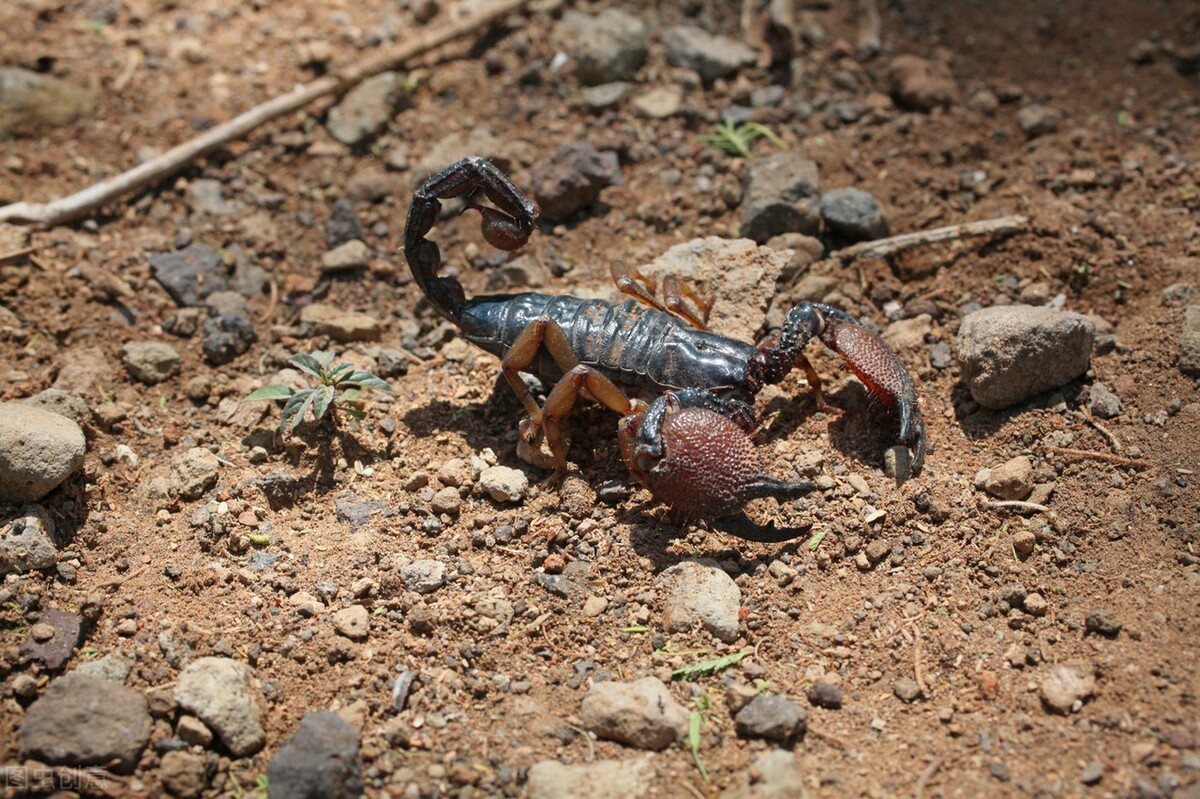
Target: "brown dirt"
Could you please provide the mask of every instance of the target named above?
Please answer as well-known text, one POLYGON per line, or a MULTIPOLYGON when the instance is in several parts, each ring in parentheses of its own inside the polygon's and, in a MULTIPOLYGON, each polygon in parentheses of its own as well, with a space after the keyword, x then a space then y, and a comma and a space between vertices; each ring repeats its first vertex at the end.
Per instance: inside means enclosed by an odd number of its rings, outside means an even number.
MULTIPOLYGON (((1197 782, 1198 603, 1196 474, 1200 416, 1195 384, 1174 367, 1183 310, 1160 300, 1165 285, 1199 279, 1197 78, 1178 73, 1167 55, 1137 67, 1127 57, 1135 42, 1155 35, 1184 47, 1197 37, 1194 7, 1182 2, 1053 4, 893 4, 883 12, 887 54, 862 66, 837 54, 853 25, 841 9, 812 12, 833 37, 804 56, 797 90, 838 100, 882 89, 889 54, 946 55, 964 96, 951 110, 911 115, 890 107, 847 126, 771 117, 786 144, 819 162, 823 187, 860 186, 883 201, 895 233, 1014 212, 1032 216, 1033 232, 990 245, 936 246, 836 273, 841 291, 876 304, 930 297, 942 308, 932 337, 952 342, 960 305, 1008 301, 1031 282, 1114 324, 1118 346, 1072 386, 1004 412, 981 412, 966 401, 955 368, 932 369, 927 346, 901 354, 919 381, 934 452, 921 476, 898 488, 880 472, 885 435, 860 422, 866 405, 834 358, 815 359, 846 416, 816 416, 799 379, 762 399, 774 416, 761 440, 770 470, 784 475, 801 447, 819 452, 838 487, 809 503, 820 545, 759 546, 673 522, 639 490, 614 506, 594 500, 597 485, 628 478, 616 453, 613 417, 593 408, 573 417, 575 477, 507 508, 466 490, 461 514, 426 535, 428 489, 405 490, 413 473, 491 449, 503 463, 540 474, 513 455, 518 411, 491 356, 461 350, 431 314, 396 254, 415 173, 389 172, 402 187, 381 202, 357 204, 359 221, 380 257, 364 274, 319 285, 326 302, 383 319, 383 345, 416 352, 391 402, 373 404, 364 425, 273 440, 278 410, 231 420, 216 404, 265 384, 289 352, 327 343, 296 338, 291 294, 258 327, 260 343, 226 367, 205 365, 198 338, 174 340, 157 327, 175 308, 151 276, 146 258, 184 239, 247 247, 281 290, 314 287, 325 242, 321 224, 356 172, 384 169, 379 154, 405 144, 414 165, 436 144, 486 127, 499 139, 517 185, 529 186, 529 164, 581 139, 621 153, 624 182, 587 214, 536 233, 528 251, 555 272, 549 291, 602 291, 610 257, 644 264, 681 240, 736 232, 738 209, 689 193, 700 165, 735 186, 745 166, 698 143, 727 104, 770 80, 762 71, 688 95, 694 114, 655 122, 624 113, 595 118, 573 105, 577 83, 528 66, 553 57, 551 13, 521 16, 476 49, 453 45, 413 73, 418 87, 376 147, 353 154, 327 136, 318 107, 268 126, 164 184, 77 226, 35 232, 33 261, 0 266, 0 299, 25 325, 2 342, 5 399, 28 397, 49 386, 82 347, 98 347, 115 368, 126 341, 169 339, 185 357, 182 375, 150 389, 123 375, 88 400, 115 402, 129 418, 91 431, 85 476, 47 501, 74 529, 75 580, 39 573, 5 582, 5 596, 34 595, 36 610, 100 604, 99 618, 72 663, 113 652, 136 661, 128 684, 149 691, 176 680, 157 640, 169 628, 196 651, 249 659, 268 690, 268 747, 253 758, 217 760, 207 796, 250 786, 307 711, 334 707, 361 724, 369 796, 483 796, 522 790, 498 778, 544 759, 633 758, 643 754, 577 734, 578 711, 589 682, 572 668, 580 660, 626 680, 703 659, 655 650, 756 651, 728 674, 799 699, 821 669, 847 691, 842 710, 811 709, 808 735, 794 750, 814 796, 1165 795, 1197 782), (702 633, 658 634, 656 574, 693 555, 729 563, 743 592, 744 640, 724 647, 702 633), (145 484, 193 441, 225 457, 215 498, 229 503, 232 532, 214 543, 189 524, 201 502, 154 503, 145 484), (985 507, 972 476, 1023 453, 1055 487, 1048 514, 1020 516, 985 507), (1073 662, 1096 669, 1096 695, 1069 717, 1045 712, 1036 689, 1049 664, 1073 662), (335 607, 361 601, 372 611, 370 639, 354 644, 336 634, 328 616, 301 618, 287 597, 336 583, 335 607), (272 235, 250 244, 240 218, 192 215, 186 185, 199 177, 220 179, 228 198, 268 212, 272 235), (427 597, 406 590, 396 566, 427 556, 449 564, 454 581, 427 597), (1037 98, 1065 112, 1058 132, 1027 141, 1015 123, 1016 108, 1037 98), (1079 392, 1095 379, 1116 388, 1125 412, 1100 426, 1085 419, 1079 392), (400 723, 408 745, 389 744, 390 680, 403 668, 420 674, 400 723), (275 568, 250 572, 250 529, 231 521, 250 508, 265 527, 275 568), (1004 587, 1017 581, 1048 599, 1048 614, 1038 619, 999 604, 1004 587), (296 504, 273 509, 254 480, 282 471, 300 479, 296 504), (517 604, 512 628, 492 635, 473 606, 487 595, 517 604), (78 265, 102 269, 128 283, 132 322, 78 265), (334 509, 346 491, 386 508, 354 530, 334 509), (1068 431, 1074 447, 1149 461, 1147 469, 1046 451, 1068 431), (1084 616, 1104 607, 1125 625, 1114 640, 1084 633, 1084 616), (852 548, 880 537, 895 546, 889 560, 863 572, 852 548), (988 115, 965 101, 982 87, 1023 94, 988 115), (530 579, 564 567, 574 589, 565 599, 530 579), (916 677, 928 694, 909 704, 892 695, 897 680, 916 677), (189 401, 183 385, 198 375, 213 383, 209 402, 189 401), (1010 541, 1026 528, 1038 538, 1034 554, 1018 560, 1010 541), (961 189, 959 177, 980 170, 990 185, 979 197, 961 189), (1105 768, 1100 786, 1083 786, 1080 769, 1096 760, 1105 768), (140 455, 136 469, 108 457, 120 443, 140 455), (270 461, 252 466, 246 443, 267 442, 270 461), (648 607, 652 634, 622 632, 648 607), (788 583, 767 570, 777 558, 799 573, 788 583), (424 605, 433 630, 414 633, 410 619, 424 605), (582 613, 589 595, 609 600, 599 617, 582 613), (866 503, 887 512, 882 522, 862 523, 866 503), (1016 644, 1030 660, 1012 667, 1004 653, 1016 644), (349 586, 366 576, 373 587, 355 600, 349 586), (847 486, 852 474, 866 479, 869 497, 847 486), (508 675, 522 690, 501 690, 493 676, 508 675), (676 188, 659 179, 668 168, 684 175, 676 188), (839 69, 863 89, 835 86, 839 69)), ((56 74, 94 89, 99 108, 77 126, 5 143, 0 159, 0 201, 51 199, 134 165, 142 147, 164 149, 309 77, 297 53, 305 39, 330 42, 339 65, 363 56, 351 43, 384 25, 404 36, 412 17, 398 6, 281 4, 67 4, 26 0, 1 10, 0 62, 32 67, 48 57, 56 74)), ((652 756, 658 796, 710 796, 737 782, 764 743, 737 739, 719 676, 673 688, 689 709, 706 693, 705 784, 684 747, 652 756)), ((463 253, 491 254, 468 217, 438 227, 444 255, 476 293, 486 280, 463 253)), ((0 618, 7 686, 20 670, 15 652, 34 616, 8 604, 0 618)), ((6 693, 0 708, 0 755, 17 763, 16 732, 27 704, 6 693)), ((159 756, 149 747, 127 791, 157 796, 159 756)), ((734 34, 737 15, 718 3, 687 3, 711 29, 734 34)), ((656 29, 679 21, 679 9, 630 6, 656 29)), ((644 77, 653 84, 667 67, 656 44, 644 77)), ((370 348, 354 345, 354 357, 371 365, 370 348)))

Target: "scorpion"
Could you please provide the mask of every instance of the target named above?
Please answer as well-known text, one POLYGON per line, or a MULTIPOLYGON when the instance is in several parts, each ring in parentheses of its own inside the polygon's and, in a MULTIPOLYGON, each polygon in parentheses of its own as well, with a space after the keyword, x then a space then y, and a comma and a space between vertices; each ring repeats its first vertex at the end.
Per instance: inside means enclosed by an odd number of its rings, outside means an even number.
POLYGON ((458 279, 438 274, 442 259, 437 244, 425 238, 439 218, 444 200, 463 196, 467 210, 479 211, 483 238, 497 249, 511 251, 524 247, 533 232, 538 210, 505 174, 487 159, 473 156, 459 160, 427 178, 414 193, 404 233, 404 253, 415 282, 433 307, 473 344, 501 359, 501 372, 529 416, 521 435, 532 446, 547 443, 555 470, 546 483, 554 484, 567 471, 566 446, 561 424, 581 396, 598 402, 622 416, 617 429, 620 454, 633 476, 657 498, 692 518, 707 518, 713 527, 751 541, 780 542, 805 534, 812 525, 780 529, 754 523, 741 511, 752 499, 773 498, 780 502, 804 496, 815 487, 811 483, 781 481, 764 472, 749 436, 758 425, 753 399, 764 386, 781 382, 794 367, 803 369, 819 409, 830 410, 821 395, 821 381, 803 351, 814 337, 839 354, 872 394, 899 415, 899 440, 912 451, 912 471, 920 471, 929 445, 913 379, 889 346, 851 314, 823 304, 802 301, 787 312, 781 327, 753 345, 711 332, 705 327, 712 299, 670 275, 663 279, 661 303, 653 280, 617 262, 610 268, 619 290, 631 298, 618 302, 530 292, 467 297, 458 279), (540 407, 520 373, 534 374, 553 386, 540 407), (481 193, 491 205, 474 201, 481 193))

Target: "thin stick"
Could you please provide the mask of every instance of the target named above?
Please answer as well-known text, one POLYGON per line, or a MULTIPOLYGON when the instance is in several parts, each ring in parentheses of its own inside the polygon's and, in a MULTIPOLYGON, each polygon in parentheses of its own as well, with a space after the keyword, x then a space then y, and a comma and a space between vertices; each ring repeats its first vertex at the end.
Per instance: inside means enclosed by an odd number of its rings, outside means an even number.
POLYGON ((934 759, 922 773, 917 782, 914 791, 914 799, 923 799, 925 791, 929 782, 932 778, 943 766, 949 759, 949 755, 943 755, 934 759))
POLYGON ((1009 501, 989 500, 983 499, 982 503, 984 507, 998 509, 1011 509, 1020 511, 1041 512, 1050 513, 1051 509, 1044 505, 1036 503, 1020 501, 1009 501))
POLYGON ((32 222, 52 227, 87 215, 106 203, 123 195, 137 191, 178 171, 195 160, 272 120, 301 108, 317 99, 342 93, 368 77, 397 68, 409 60, 465 35, 523 7, 531 0, 499 0, 483 12, 432 31, 349 68, 341 74, 322 77, 292 92, 272 99, 134 168, 69 196, 47 203, 19 202, 0 207, 0 221, 32 222))
POLYGON ((922 659, 921 640, 921 630, 914 625, 914 647, 913 656, 914 678, 923 697, 928 697, 929 693, 927 684, 924 678, 924 671, 922 659))
POLYGON ((1118 440, 1114 434, 1096 420, 1091 413, 1085 413, 1085 421, 1092 426, 1104 436, 1108 441, 1110 445, 1116 453, 1120 453, 1122 448, 1118 440))
POLYGON ((95 587, 101 589, 113 587, 117 587, 135 578, 145 571, 149 568, 149 564, 145 564, 126 575, 118 578, 114 578, 100 583, 95 587))
POLYGON ((1046 451, 1069 456, 1099 460, 1110 462, 1125 466, 1142 469, 1150 468, 1152 464, 1143 460, 1138 460, 1096 451, 1050 446, 1043 446, 1046 451))
POLYGON ((36 251, 36 247, 28 247, 1 254, 0 255, 0 264, 15 262, 30 255, 36 251))
POLYGON ((1028 216, 1015 215, 992 219, 975 221, 928 230, 902 234, 882 239, 859 243, 833 252, 831 256, 847 263, 861 257, 883 258, 917 246, 980 236, 1002 236, 1023 232, 1029 224, 1028 216))
POLYGON ((856 24, 856 38, 855 45, 856 57, 861 60, 866 60, 874 57, 881 51, 881 18, 874 0, 858 0, 855 4, 856 24))

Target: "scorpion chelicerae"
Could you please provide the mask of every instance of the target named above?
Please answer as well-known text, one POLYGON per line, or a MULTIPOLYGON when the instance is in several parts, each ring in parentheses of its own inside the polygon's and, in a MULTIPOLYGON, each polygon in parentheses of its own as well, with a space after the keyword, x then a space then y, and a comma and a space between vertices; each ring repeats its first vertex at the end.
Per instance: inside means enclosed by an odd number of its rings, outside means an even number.
POLYGON ((823 304, 803 302, 789 310, 781 328, 753 345, 704 330, 711 300, 669 276, 663 280, 663 301, 657 300, 655 283, 631 268, 612 267, 619 290, 634 297, 621 303, 532 293, 467 297, 458 279, 438 275, 441 259, 438 245, 425 238, 438 220, 443 200, 463 196, 482 217, 482 235, 492 246, 509 251, 522 247, 533 232, 537 209, 497 167, 481 157, 466 157, 431 176, 416 190, 406 223, 404 252, 416 283, 440 314, 460 329, 464 338, 501 359, 502 373, 530 417, 523 435, 534 445, 544 436, 556 467, 551 482, 566 472, 566 446, 560 424, 580 396, 597 401, 622 416, 618 429, 621 454, 632 474, 657 498, 695 518, 739 517, 713 526, 752 541, 784 541, 804 533, 810 526, 782 529, 757 525, 740 513, 748 501, 769 496, 781 501, 804 495, 814 487, 809 483, 780 481, 764 473, 749 437, 758 424, 752 401, 762 386, 781 382, 795 366, 803 369, 821 409, 820 379, 802 352, 814 336, 839 354, 873 394, 899 414, 899 440, 912 449, 913 471, 919 471, 929 446, 912 378, 893 351, 874 333, 849 314, 823 304), (530 372, 554 384, 540 408, 520 374, 530 372), (492 204, 486 207, 471 200, 480 191, 492 204))

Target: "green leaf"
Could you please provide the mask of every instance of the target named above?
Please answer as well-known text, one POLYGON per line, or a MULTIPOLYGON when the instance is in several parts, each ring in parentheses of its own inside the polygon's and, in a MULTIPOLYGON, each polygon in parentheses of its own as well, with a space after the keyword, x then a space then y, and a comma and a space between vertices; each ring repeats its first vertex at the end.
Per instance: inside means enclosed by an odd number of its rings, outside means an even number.
POLYGON ((751 648, 732 654, 675 669, 671 676, 672 680, 692 681, 701 677, 713 675, 735 664, 753 652, 751 648))
POLYGON ((353 369, 353 364, 347 362, 343 362, 336 365, 330 369, 326 376, 328 383, 333 384, 339 383, 347 373, 353 369))
POLYGON ((701 741, 701 731, 703 720, 702 714, 697 710, 693 710, 689 716, 688 745, 695 764, 706 784, 710 779, 699 753, 701 741))
POLYGON ((290 397, 295 393, 293 389, 289 387, 280 385, 270 385, 259 389, 246 396, 243 401, 252 401, 267 400, 286 399, 290 397))
POLYGON ((283 418, 281 424, 281 429, 284 435, 288 435, 301 423, 311 407, 315 399, 315 391, 311 389, 305 389, 295 393, 287 402, 283 410, 283 418))
POLYGON ((339 406, 346 405, 360 404, 361 391, 356 388, 350 388, 339 392, 335 400, 339 406))
POLYGON ((256 533, 247 535, 247 539, 255 546, 266 546, 270 544, 270 536, 267 534, 256 533))
POLYGON ((303 353, 297 353, 290 358, 289 362, 305 373, 317 379, 322 379, 322 374, 323 370, 321 364, 311 355, 303 353))
POLYGON ((630 633, 650 633, 652 629, 646 626, 638 625, 621 628, 621 632, 630 633))
POLYGON ((322 419, 334 399, 335 393, 335 388, 331 385, 323 385, 314 391, 313 415, 316 420, 322 419))
POLYGON ((816 551, 828 533, 827 529, 820 530, 812 536, 807 545, 810 551, 816 551))
POLYGON ((365 370, 356 370, 340 381, 340 385, 351 385, 374 389, 388 393, 392 392, 389 384, 380 378, 365 370))

